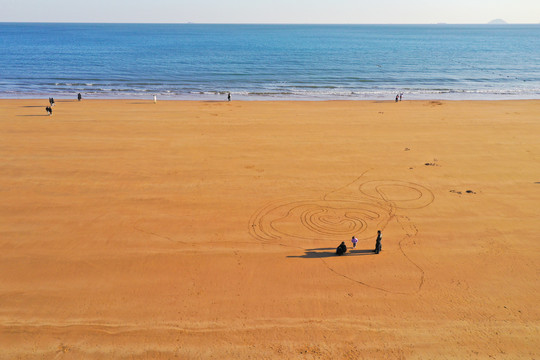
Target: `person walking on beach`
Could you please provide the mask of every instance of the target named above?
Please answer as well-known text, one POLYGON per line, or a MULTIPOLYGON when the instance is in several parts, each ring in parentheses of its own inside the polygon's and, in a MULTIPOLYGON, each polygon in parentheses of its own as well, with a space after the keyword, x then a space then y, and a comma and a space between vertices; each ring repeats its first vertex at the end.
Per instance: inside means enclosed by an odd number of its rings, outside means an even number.
POLYGON ((402 101, 403 93, 402 91, 399 95, 399 100, 402 101))
POLYGON ((49 98, 49 100, 51 107, 54 106, 55 103, 54 98, 50 97, 52 98, 49 98))
POLYGON ((395 102, 398 102, 399 100, 399 94, 397 94, 395 100, 395 102))
POLYGON ((153 95, 153 99, 154 103, 157 103, 157 95, 153 95))
POLYGON ((352 236, 351 240, 353 248, 355 248, 357 244, 358 240, 355 236, 352 236))
POLYGON ((82 97, 81 93, 78 93, 77 97, 78 101, 81 101, 82 97))
POLYGON ((227 98, 230 103, 231 100, 231 95, 229 91, 228 96, 227 98))
POLYGON ((347 250, 347 246, 346 248, 345 242, 343 242, 337 247, 336 252, 337 255, 343 255, 347 250))
POLYGON ((47 106, 46 109, 47 114, 50 116, 52 115, 52 108, 49 106, 47 106))
POLYGON ((380 230, 378 230, 378 234, 377 236, 375 250, 374 249, 375 254, 379 254, 382 249, 381 240, 382 242, 382 234, 380 230))

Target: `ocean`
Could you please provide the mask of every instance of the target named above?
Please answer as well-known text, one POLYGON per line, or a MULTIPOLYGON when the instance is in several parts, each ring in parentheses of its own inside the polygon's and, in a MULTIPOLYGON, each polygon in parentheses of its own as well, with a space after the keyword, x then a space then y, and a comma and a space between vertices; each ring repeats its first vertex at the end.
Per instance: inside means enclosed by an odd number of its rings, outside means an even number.
POLYGON ((540 99, 540 25, 231 25, 209 24, 82 24, 52 23, 0 23, 0 98, 74 98, 79 91, 86 98, 150 98, 155 94, 161 99, 207 100, 224 99, 229 91, 233 99, 254 100, 287 100, 392 99, 401 91, 406 99, 540 99))

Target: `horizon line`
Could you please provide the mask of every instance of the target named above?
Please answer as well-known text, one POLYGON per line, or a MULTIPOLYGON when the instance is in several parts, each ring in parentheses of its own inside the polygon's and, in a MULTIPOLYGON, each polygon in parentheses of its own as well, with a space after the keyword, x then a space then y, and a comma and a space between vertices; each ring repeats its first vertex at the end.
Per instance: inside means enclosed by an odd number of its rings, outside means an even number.
POLYGON ((451 23, 447 22, 425 23, 321 23, 312 23, 278 22, 264 22, 259 23, 253 22, 194 22, 136 22, 94 21, 96 22, 90 21, 0 21, 0 24, 126 24, 171 25, 490 25, 494 26, 515 25, 540 25, 540 23, 496 23, 494 24, 489 22, 483 23, 451 23))

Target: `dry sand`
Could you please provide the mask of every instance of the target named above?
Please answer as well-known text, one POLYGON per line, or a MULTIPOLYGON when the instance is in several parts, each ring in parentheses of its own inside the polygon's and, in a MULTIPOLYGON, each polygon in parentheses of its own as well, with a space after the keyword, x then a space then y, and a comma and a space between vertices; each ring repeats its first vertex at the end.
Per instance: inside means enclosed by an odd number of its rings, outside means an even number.
POLYGON ((536 359, 540 358, 540 101, 524 101, 288 102, 196 102, 123 100, 57 101, 52 117, 45 116, 46 100, 0 100, 0 358, 133 359, 372 359, 461 359, 465 358, 536 359), (334 256, 336 245, 354 235, 360 240, 356 249, 341 257, 334 256), (372 255, 377 229, 383 230, 382 254, 372 255))

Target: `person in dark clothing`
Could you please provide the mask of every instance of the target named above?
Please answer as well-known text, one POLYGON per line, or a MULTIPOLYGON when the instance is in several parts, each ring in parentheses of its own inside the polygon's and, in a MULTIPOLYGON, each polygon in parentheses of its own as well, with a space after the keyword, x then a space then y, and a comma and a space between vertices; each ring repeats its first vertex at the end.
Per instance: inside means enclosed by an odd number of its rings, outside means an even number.
POLYGON ((52 108, 49 106, 47 106, 46 109, 46 111, 49 116, 52 115, 52 108))
POLYGON ((228 98, 227 96, 229 103, 231 100, 231 95, 232 94, 228 93, 228 98))
POLYGON ((50 97, 52 98, 49 98, 49 100, 51 107, 54 106, 55 103, 54 98, 50 97))
POLYGON ((345 242, 343 242, 337 247, 336 252, 336 254, 339 255, 343 255, 347 250, 347 246, 346 248, 345 242))
POLYGON ((82 97, 81 93, 78 93, 77 97, 78 101, 81 101, 82 97))
POLYGON ((382 242, 382 234, 380 230, 378 230, 378 236, 377 234, 376 244, 374 252, 377 254, 379 254, 382 249, 381 240, 382 242))

